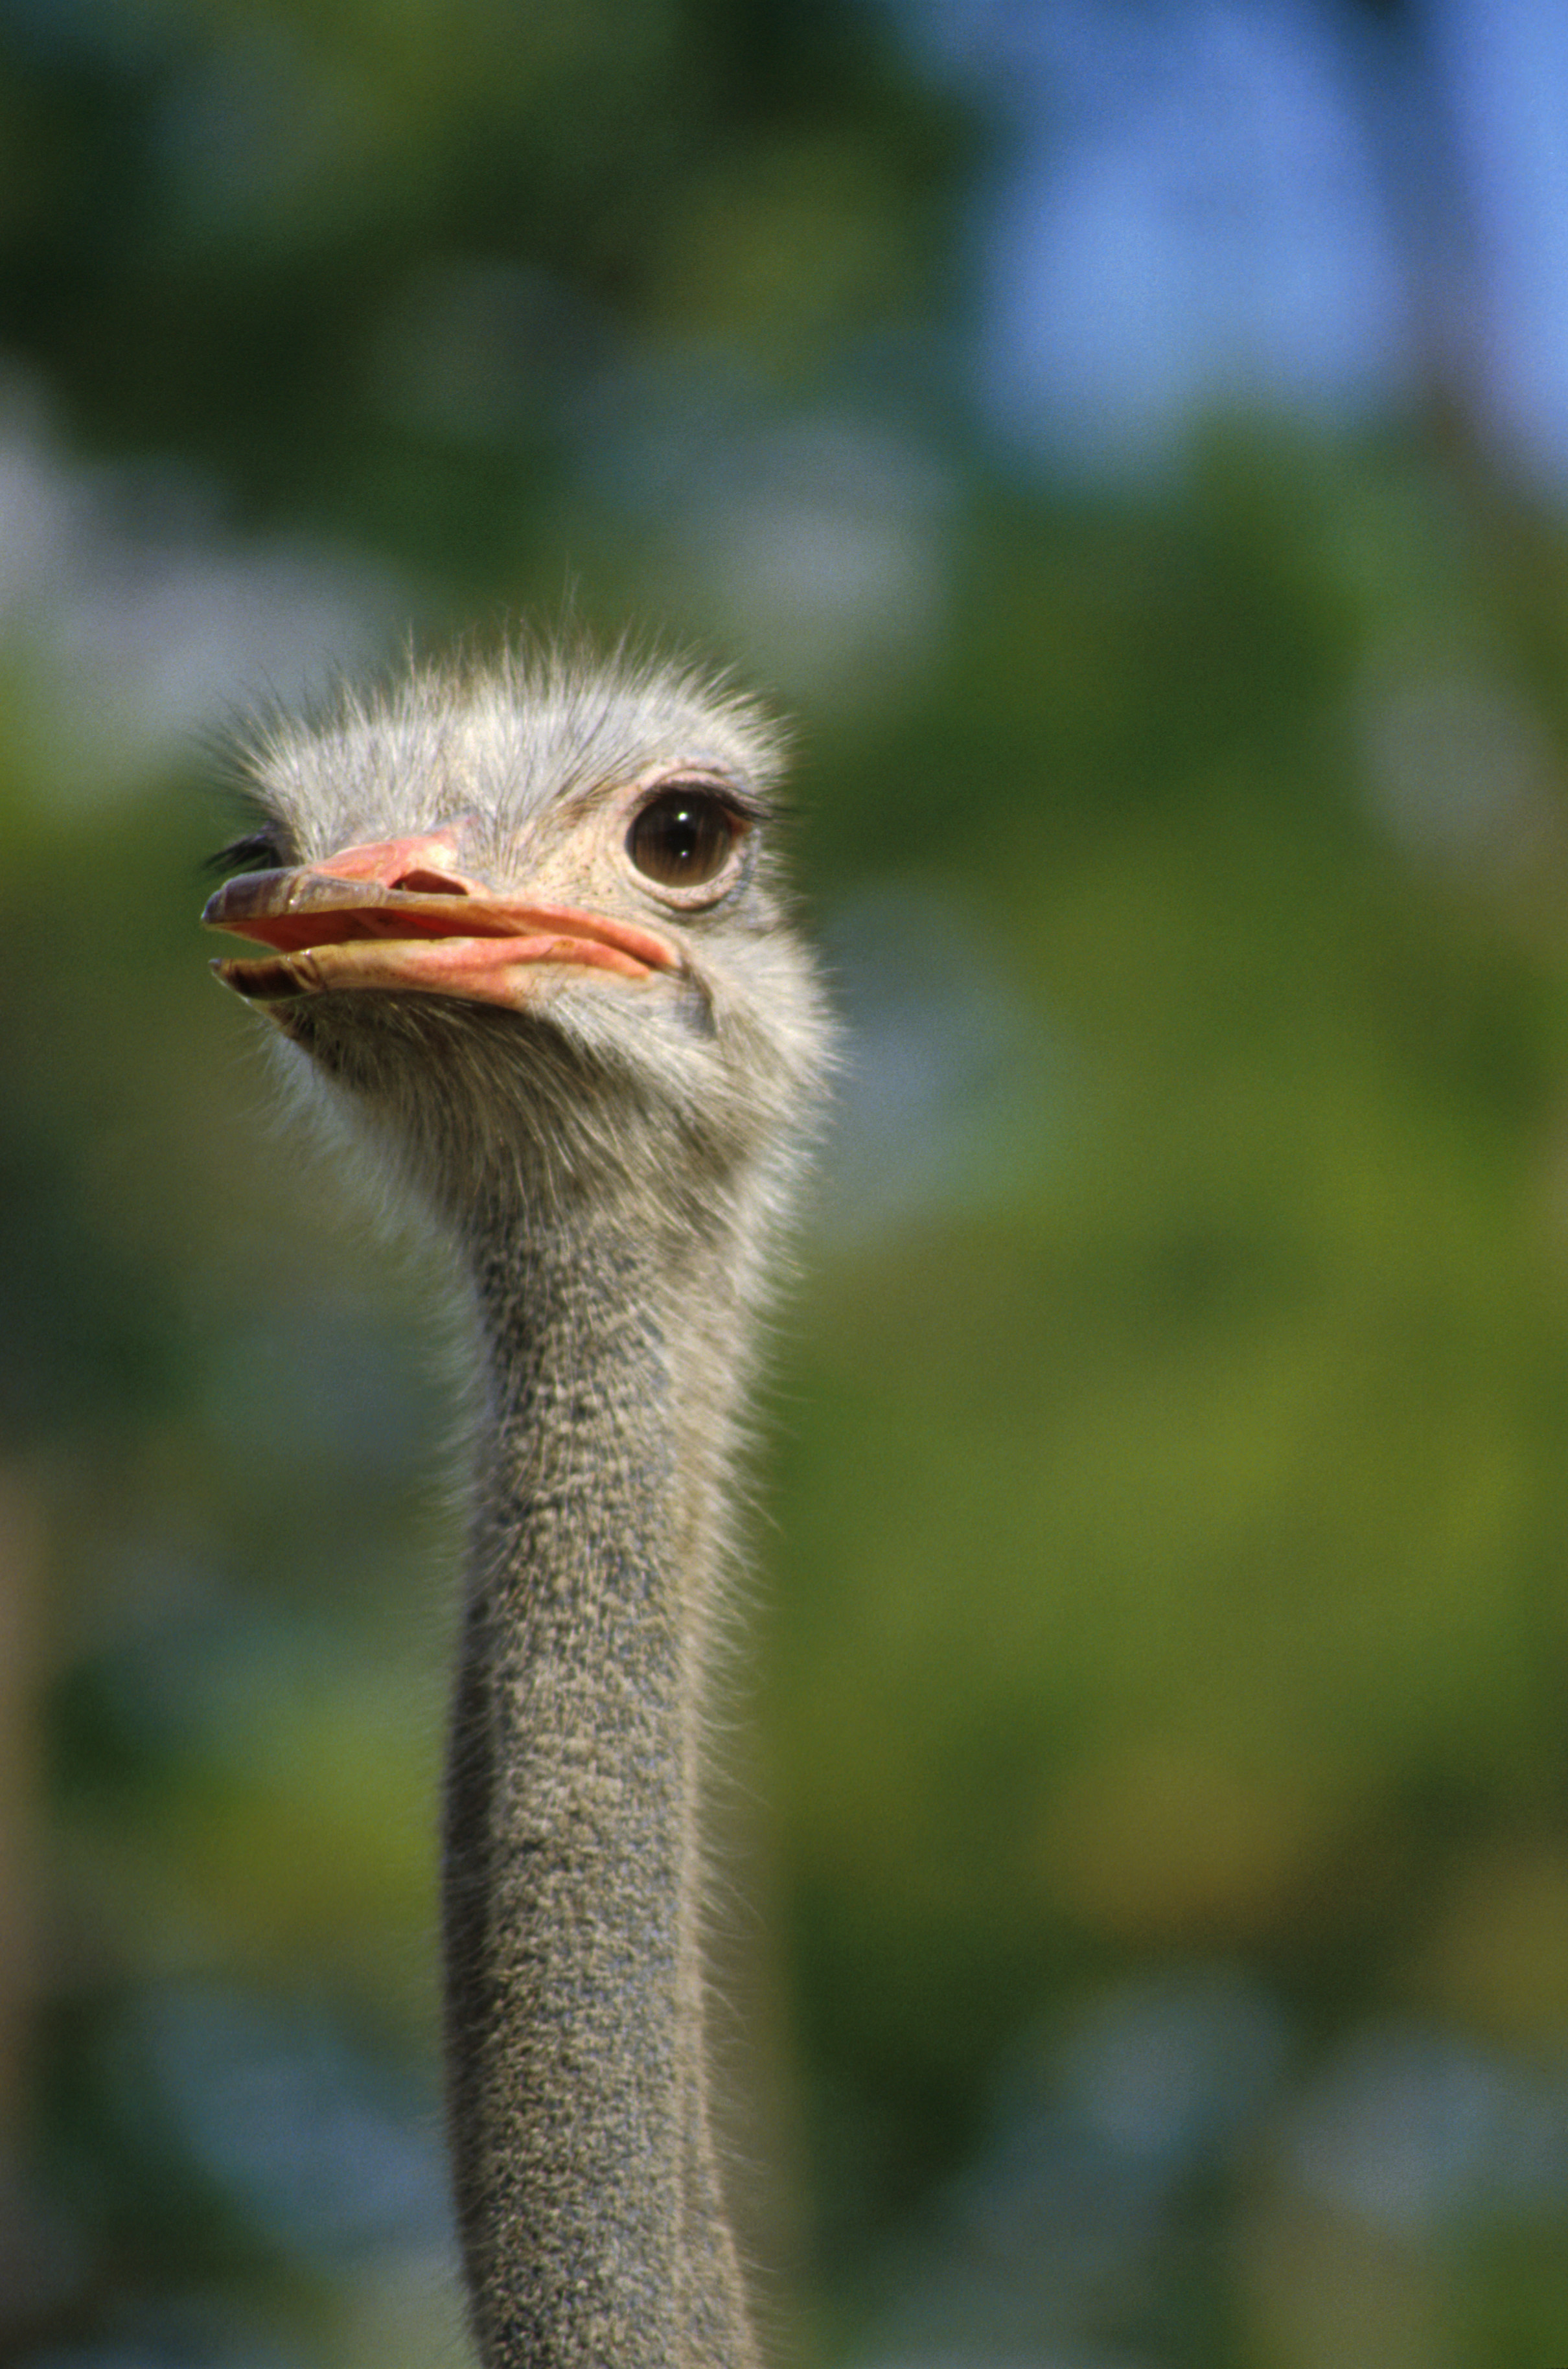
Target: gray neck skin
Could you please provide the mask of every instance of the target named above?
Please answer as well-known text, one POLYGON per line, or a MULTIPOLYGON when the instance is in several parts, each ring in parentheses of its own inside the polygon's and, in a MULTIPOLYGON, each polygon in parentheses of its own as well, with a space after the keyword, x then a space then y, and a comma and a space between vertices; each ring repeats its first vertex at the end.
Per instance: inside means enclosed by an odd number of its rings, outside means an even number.
POLYGON ((740 1344, 718 1259, 688 1253, 683 1278, 655 1253, 646 1212, 570 1218, 546 1231, 500 1220, 471 1255, 491 1373, 446 1802, 444 1901, 450 2108, 460 2227, 476 2336, 486 2369, 752 2369, 756 2360, 732 2244, 720 2205, 706 2110, 699 1935, 698 1753, 704 1636, 716 1551, 720 1455, 698 1459, 691 1443, 724 1433, 729 1411, 711 1404, 715 1375, 734 1375, 740 1344), (692 1310, 705 1310, 720 1336, 694 1337, 692 1310))

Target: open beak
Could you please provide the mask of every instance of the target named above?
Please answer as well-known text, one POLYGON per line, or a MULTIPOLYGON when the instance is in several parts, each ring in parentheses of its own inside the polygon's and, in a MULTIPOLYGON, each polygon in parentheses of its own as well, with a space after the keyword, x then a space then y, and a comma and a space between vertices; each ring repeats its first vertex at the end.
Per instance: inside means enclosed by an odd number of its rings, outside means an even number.
POLYGON ((540 966, 573 964, 638 980, 681 967, 677 949, 648 931, 600 915, 494 897, 484 885, 453 871, 452 841, 435 837, 352 847, 317 866, 238 875, 219 889, 204 909, 203 922, 269 946, 269 956, 217 961, 212 965, 220 979, 247 999, 266 1001, 343 990, 430 993, 520 1009, 532 1000, 540 966))

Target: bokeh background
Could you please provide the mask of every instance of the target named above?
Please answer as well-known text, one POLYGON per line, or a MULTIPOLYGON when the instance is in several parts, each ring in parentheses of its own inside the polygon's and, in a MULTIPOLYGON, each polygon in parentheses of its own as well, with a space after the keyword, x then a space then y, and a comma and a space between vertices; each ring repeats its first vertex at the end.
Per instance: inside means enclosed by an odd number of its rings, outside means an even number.
POLYGON ((432 2060, 432 1824, 452 1588, 450 1358, 429 1255, 383 1242, 277 1111, 255 1021, 205 976, 198 860, 234 829, 212 742, 250 699, 528 617, 648 627, 731 660, 797 719, 800 874, 850 1030, 848 1066, 770 1390, 751 1655, 737 1675, 723 1941, 744 2218, 777 2361, 802 2369, 1554 2369, 1568 2334, 1568 17, 1528 0, 0 0, 0 2355, 29 2369, 447 2369, 460 2361, 432 2060))

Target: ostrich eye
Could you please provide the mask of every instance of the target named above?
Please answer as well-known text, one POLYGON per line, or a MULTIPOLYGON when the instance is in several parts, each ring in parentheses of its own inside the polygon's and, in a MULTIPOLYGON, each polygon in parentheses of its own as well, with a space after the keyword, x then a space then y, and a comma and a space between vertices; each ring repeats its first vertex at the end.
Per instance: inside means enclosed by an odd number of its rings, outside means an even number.
POLYGON ((630 826, 626 843, 631 861, 646 877, 670 888, 694 887, 712 881, 725 866, 737 842, 740 828, 731 809, 713 792, 698 786, 667 788, 642 808, 630 826))

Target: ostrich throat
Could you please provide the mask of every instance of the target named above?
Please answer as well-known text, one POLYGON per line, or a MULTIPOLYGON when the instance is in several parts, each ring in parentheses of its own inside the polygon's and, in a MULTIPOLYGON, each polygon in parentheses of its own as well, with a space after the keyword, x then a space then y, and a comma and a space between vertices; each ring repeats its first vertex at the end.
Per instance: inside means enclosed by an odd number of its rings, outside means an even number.
POLYGON ((481 2346, 497 2369, 572 2363, 740 2369, 755 2361, 732 2241, 721 2207, 707 2106, 700 1931, 699 1754, 710 1602, 721 1553, 721 1449, 732 1412, 745 1347, 730 1260, 715 1245, 652 1240, 647 1206, 593 1196, 544 1219, 521 1204, 491 1211, 467 1241, 489 1377, 449 1776, 444 1864, 449 2087, 460 2228, 481 2346))

